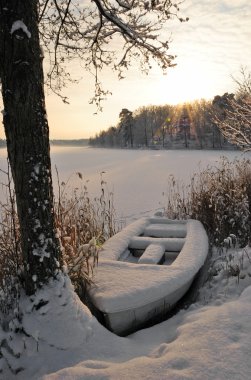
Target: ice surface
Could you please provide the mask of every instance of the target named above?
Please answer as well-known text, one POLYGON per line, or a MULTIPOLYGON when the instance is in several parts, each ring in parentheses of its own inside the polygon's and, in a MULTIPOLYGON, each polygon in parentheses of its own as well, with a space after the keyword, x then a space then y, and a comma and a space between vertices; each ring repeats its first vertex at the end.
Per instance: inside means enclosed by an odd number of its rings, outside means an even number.
MULTIPOLYGON (((231 151, 199 150, 195 151, 189 150, 163 150, 158 151, 148 150, 107 149, 75 147, 62 147, 51 145, 51 153, 54 189, 57 193, 57 178, 55 167, 57 167, 60 176, 60 180, 65 182, 71 177, 72 190, 76 187, 81 188, 83 182, 76 176, 72 176, 73 173, 79 172, 83 173, 84 181, 88 180, 88 191, 91 196, 96 196, 100 195, 100 172, 105 171, 104 178, 107 183, 105 190, 112 191, 117 218, 125 220, 127 224, 143 216, 153 215, 158 210, 162 210, 166 203, 166 197, 165 195, 168 191, 168 178, 170 174, 174 174, 177 180, 182 180, 186 184, 189 182, 193 172, 198 171, 199 165, 202 170, 208 165, 216 165, 221 156, 225 156, 232 160, 236 157, 240 158, 243 153, 236 151, 231 151)), ((7 167, 6 162, 7 152, 3 147, 0 151, 0 165, 5 171, 7 167)), ((0 182, 5 183, 6 177, 0 171, 0 182)), ((0 200, 3 200, 3 192, 0 192, 0 200)), ((247 159, 251 154, 246 153, 247 159)))

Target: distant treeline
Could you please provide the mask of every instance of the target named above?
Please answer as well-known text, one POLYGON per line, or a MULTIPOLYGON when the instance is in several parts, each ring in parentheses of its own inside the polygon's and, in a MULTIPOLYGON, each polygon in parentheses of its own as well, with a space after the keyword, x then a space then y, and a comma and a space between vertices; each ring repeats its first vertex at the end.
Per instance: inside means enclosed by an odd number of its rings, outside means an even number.
POLYGON ((89 139, 80 139, 68 140, 52 139, 54 140, 50 140, 50 144, 52 145, 67 146, 85 146, 89 145, 89 139))
POLYGON ((162 148, 177 149, 181 148, 206 149, 233 149, 234 147, 223 136, 215 122, 215 115, 222 112, 217 102, 213 102, 202 99, 193 102, 175 106, 171 105, 141 107, 133 112, 125 108, 119 113, 119 120, 116 126, 112 126, 107 130, 102 131, 94 137, 89 140, 90 145, 104 147, 138 148, 145 147, 158 149, 162 148))
MULTIPOLYGON (((64 146, 85 146, 89 145, 89 139, 80 139, 68 140, 54 139, 49 141, 51 145, 64 146)), ((6 140, 0 139, 0 147, 6 147, 6 140)))
POLYGON ((0 149, 2 147, 6 147, 6 140, 0 139, 0 149))

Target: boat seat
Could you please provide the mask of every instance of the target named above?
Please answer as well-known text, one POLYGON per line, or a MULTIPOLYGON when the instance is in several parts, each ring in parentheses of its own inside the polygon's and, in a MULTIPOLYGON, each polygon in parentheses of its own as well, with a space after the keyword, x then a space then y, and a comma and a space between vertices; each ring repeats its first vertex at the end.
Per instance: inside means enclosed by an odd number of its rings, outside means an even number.
POLYGON ((160 245, 164 246, 165 250, 168 251, 176 251, 180 252, 183 247, 185 242, 185 238, 159 238, 140 236, 135 236, 130 239, 129 246, 128 244, 129 249, 143 250, 147 248, 149 245, 154 244, 160 245))
POLYGON ((144 236, 154 237, 159 238, 186 238, 187 228, 186 224, 182 223, 163 224, 159 223, 152 223, 154 224, 150 224, 145 228, 144 232, 144 236))
POLYGON ((164 245, 160 244, 150 244, 145 250, 141 257, 139 258, 138 263, 141 264, 159 264, 162 260, 165 252, 165 248, 164 245))

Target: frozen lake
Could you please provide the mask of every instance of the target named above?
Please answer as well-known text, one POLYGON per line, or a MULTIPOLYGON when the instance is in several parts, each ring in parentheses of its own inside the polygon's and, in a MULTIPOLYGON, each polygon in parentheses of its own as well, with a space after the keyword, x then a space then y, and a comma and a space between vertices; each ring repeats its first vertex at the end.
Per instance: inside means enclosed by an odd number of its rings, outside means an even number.
MULTIPOLYGON (((71 175, 70 183, 72 188, 81 186, 81 181, 75 173, 80 171, 83 176, 82 186, 87 179, 88 181, 88 188, 90 195, 96 195, 100 194, 100 173, 105 172, 103 175, 107 185, 108 191, 113 192, 114 196, 114 203, 118 218, 126 218, 127 222, 135 219, 143 215, 151 215, 160 208, 163 203, 163 192, 167 190, 168 177, 171 174, 187 183, 194 172, 209 165, 215 165, 222 155, 231 159, 243 157, 243 153, 235 151, 177 150, 166 151, 158 150, 132 150, 104 149, 84 147, 66 147, 52 146, 51 153, 54 183, 55 183, 55 164, 58 169, 60 180, 66 182, 71 175)), ((0 149, 0 168, 6 169, 6 149, 0 149)), ((4 181, 4 176, 0 173, 0 182, 4 181)), ((251 155, 244 155, 250 157, 251 155)))

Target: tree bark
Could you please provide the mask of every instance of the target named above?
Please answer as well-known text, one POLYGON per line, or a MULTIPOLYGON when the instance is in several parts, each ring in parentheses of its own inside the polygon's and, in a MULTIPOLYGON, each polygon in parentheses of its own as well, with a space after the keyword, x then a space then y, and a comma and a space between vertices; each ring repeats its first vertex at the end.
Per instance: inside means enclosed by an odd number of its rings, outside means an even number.
POLYGON ((8 156, 12 172, 16 196, 17 209, 21 232, 21 243, 23 259, 24 286, 27 294, 32 294, 39 287, 56 274, 60 265, 61 255, 59 242, 56 236, 53 206, 53 196, 49 147, 49 131, 45 107, 43 69, 38 30, 38 15, 37 11, 38 1, 32 0, 0 0, 0 16, 1 20, 0 35, 0 72, 2 84, 2 94, 4 106, 4 125, 7 142, 8 156))

